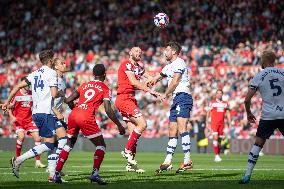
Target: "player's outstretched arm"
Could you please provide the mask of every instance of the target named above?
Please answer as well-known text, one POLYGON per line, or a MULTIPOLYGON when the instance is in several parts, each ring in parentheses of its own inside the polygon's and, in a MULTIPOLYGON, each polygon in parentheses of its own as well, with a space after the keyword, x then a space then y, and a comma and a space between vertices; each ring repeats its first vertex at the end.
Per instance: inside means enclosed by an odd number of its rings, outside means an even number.
POLYGON ((158 97, 161 96, 160 93, 156 92, 157 91, 152 91, 148 86, 147 88, 146 84, 142 83, 136 79, 135 75, 133 74, 135 73, 130 72, 126 72, 126 74, 131 84, 136 88, 140 90, 142 90, 146 92, 148 92, 154 96, 158 97))
POLYGON ((154 76, 151 80, 148 80, 146 84, 147 84, 148 87, 152 87, 153 86, 163 79, 163 78, 166 76, 161 73, 162 74, 154 76))
POLYGON ((251 104, 251 100, 254 95, 256 92, 256 90, 249 88, 244 102, 247 115, 248 122, 251 123, 255 123, 256 119, 254 115, 252 113, 250 108, 251 104))
POLYGON ((104 106, 106 113, 111 120, 117 125, 120 135, 124 135, 125 133, 125 129, 115 115, 115 114, 111 106, 111 104, 109 100, 104 100, 104 106))
POLYGON ((27 85, 28 87, 28 82, 27 84, 26 80, 24 80, 22 81, 15 86, 10 93, 6 102, 6 103, 3 104, 2 107, 3 110, 7 110, 8 106, 9 106, 10 102, 18 91, 22 88, 26 87, 27 85))
POLYGON ((174 73, 173 78, 170 84, 169 85, 169 86, 166 91, 165 94, 166 97, 173 93, 176 88, 178 85, 181 79, 181 76, 183 76, 179 73, 174 73))
POLYGON ((71 95, 67 98, 64 99, 64 102, 68 105, 71 110, 75 107, 74 101, 80 97, 80 93, 76 90, 74 91, 73 91, 71 95))

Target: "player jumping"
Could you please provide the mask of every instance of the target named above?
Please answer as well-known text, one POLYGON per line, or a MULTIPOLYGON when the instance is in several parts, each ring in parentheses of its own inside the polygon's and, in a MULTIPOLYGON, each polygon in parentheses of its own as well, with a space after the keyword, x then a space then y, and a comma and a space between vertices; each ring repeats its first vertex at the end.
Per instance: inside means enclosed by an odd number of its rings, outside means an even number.
POLYGON ((169 131, 169 140, 166 151, 167 155, 163 163, 160 167, 156 172, 158 173, 172 169, 172 159, 177 145, 178 137, 178 133, 181 137, 182 141, 182 147, 184 154, 184 161, 177 170, 176 173, 180 173, 192 168, 193 164, 190 158, 190 145, 191 145, 189 133, 187 128, 187 124, 190 116, 190 111, 192 110, 193 100, 190 91, 189 74, 187 66, 184 60, 178 57, 181 50, 181 46, 176 42, 171 42, 166 45, 165 53, 166 59, 170 63, 162 69, 162 72, 151 81, 150 80, 149 85, 154 85, 159 81, 166 77, 168 81, 168 87, 165 93, 162 97, 162 99, 166 99, 171 95, 173 95, 173 102, 170 109, 170 114, 169 118, 170 122, 169 131))
POLYGON ((28 159, 39 155, 44 152, 48 151, 53 150, 54 146, 55 122, 54 116, 52 114, 52 99, 58 97, 57 80, 57 76, 56 72, 52 69, 53 65, 53 59, 54 53, 50 50, 45 50, 39 53, 39 58, 43 66, 35 71, 28 75, 26 79, 15 86, 9 95, 6 103, 2 107, 3 110, 6 110, 8 106, 12 99, 15 95, 20 89, 31 85, 32 91, 33 107, 32 111, 33 115, 33 120, 39 129, 39 135, 44 138, 44 143, 36 146, 31 149, 17 158, 13 157, 11 160, 12 170, 15 177, 19 178, 19 169, 21 164, 28 159))
POLYGON ((239 183, 241 184, 245 184, 249 183, 252 173, 254 167, 258 159, 261 150, 267 139, 269 139, 277 127, 284 136, 284 90, 284 73, 283 69, 277 68, 275 66, 276 54, 272 51, 264 51, 261 57, 260 63, 263 70, 254 76, 250 84, 245 100, 245 105, 247 116, 247 120, 251 123, 255 123, 256 119, 250 110, 251 100, 257 91, 259 91, 262 98, 262 109, 261 116, 257 130, 255 142, 250 151, 248 159, 247 169, 243 177, 239 183))
POLYGON ((130 50, 129 55, 130 55, 129 59, 122 61, 118 70, 118 82, 117 97, 115 103, 115 105, 122 115, 123 119, 126 123, 130 131, 130 135, 128 141, 122 154, 127 161, 126 169, 127 171, 144 172, 144 170, 138 168, 135 158, 137 143, 143 131, 146 129, 147 125, 146 121, 139 110, 135 96, 135 90, 141 90, 147 92, 155 96, 160 96, 160 94, 152 90, 143 83, 140 82, 141 77, 143 76, 149 79, 150 76, 138 62, 141 62, 142 50, 138 47, 134 47, 130 50))
POLYGON ((68 97, 65 101, 70 107, 72 110, 68 118, 68 129, 67 133, 69 138, 67 143, 60 154, 58 162, 57 161, 56 171, 53 179, 55 183, 62 183, 60 173, 62 169, 64 164, 68 158, 70 152, 75 144, 78 135, 80 130, 82 131, 83 135, 87 137, 96 147, 96 150, 94 154, 93 165, 93 170, 90 177, 91 182, 96 182, 100 185, 108 184, 99 176, 99 170, 102 162, 104 158, 106 146, 104 140, 102 133, 99 127, 96 122, 95 116, 96 112, 101 104, 103 103, 107 115, 117 126, 120 134, 123 135, 126 133, 124 128, 116 117, 114 112, 111 106, 110 99, 110 94, 109 89, 103 82, 106 76, 104 64, 96 64, 93 69, 93 73, 95 80, 84 83, 68 97), (74 107, 73 101, 79 98, 78 104, 74 107))
POLYGON ((221 146, 221 141, 223 137, 224 139, 224 125, 225 113, 230 127, 231 119, 228 101, 222 101, 223 91, 219 89, 218 89, 216 93, 216 100, 212 100, 209 104, 209 109, 207 113, 206 122, 206 128, 209 129, 209 120, 211 116, 211 132, 213 136, 213 149, 215 156, 214 162, 221 162, 222 160, 220 156, 221 146))
MULTIPOLYGON (((15 131, 17 135, 16 148, 16 157, 19 157, 21 154, 22 144, 25 138, 25 133, 29 134, 33 137, 36 146, 41 144, 41 139, 39 135, 38 129, 34 122, 32 120, 32 97, 31 92, 29 86, 26 86, 18 91, 15 96, 12 100, 11 106, 9 111, 9 115, 12 123, 13 123, 15 131)), ((40 156, 38 154, 36 157, 35 167, 38 168, 44 168, 47 166, 43 164, 42 164, 40 160, 40 156)), ((21 80, 22 81, 26 79, 24 76, 21 80)))

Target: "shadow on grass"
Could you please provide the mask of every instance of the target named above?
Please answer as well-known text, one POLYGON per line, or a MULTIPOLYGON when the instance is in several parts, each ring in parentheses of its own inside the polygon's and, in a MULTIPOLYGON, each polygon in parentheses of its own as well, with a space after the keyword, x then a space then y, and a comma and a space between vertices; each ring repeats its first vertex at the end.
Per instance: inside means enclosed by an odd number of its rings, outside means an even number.
MULTIPOLYGON (((283 188, 284 180, 259 180, 253 181, 245 186, 239 185, 237 180, 223 180, 213 181, 203 180, 201 181, 195 180, 173 181, 169 180, 159 181, 156 179, 150 180, 133 179, 131 180, 119 180, 110 183, 104 187, 118 189, 116 188, 134 189, 132 188, 139 189, 149 188, 156 189, 165 189, 170 188, 168 189, 176 188, 181 189, 185 188, 196 189, 213 188, 220 189, 220 187, 225 188, 235 189, 244 188, 248 189, 271 188, 283 188)), ((28 181, 6 182, 1 182, 0 188, 19 188, 23 189, 38 188, 42 189, 65 188, 71 189, 80 188, 89 189, 96 187, 98 187, 96 183, 91 183, 83 178, 78 178, 79 182, 71 182, 60 184, 56 184, 44 182, 39 182, 35 181, 35 182, 28 181)))

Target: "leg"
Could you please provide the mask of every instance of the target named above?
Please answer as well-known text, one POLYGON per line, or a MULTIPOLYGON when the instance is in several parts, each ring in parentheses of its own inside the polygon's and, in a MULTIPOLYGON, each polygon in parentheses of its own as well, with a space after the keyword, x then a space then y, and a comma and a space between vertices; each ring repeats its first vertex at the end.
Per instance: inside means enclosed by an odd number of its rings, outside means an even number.
POLYGON ((257 161, 259 156, 259 154, 265 143, 267 139, 269 139, 271 135, 272 135, 274 131, 278 126, 278 120, 260 120, 258 129, 257 130, 255 141, 255 143, 251 149, 249 153, 247 168, 244 176, 240 182, 238 183, 242 184, 246 184, 249 183, 252 173, 252 172, 257 161))
POLYGON ((193 164, 190 158, 190 145, 191 145, 189 133, 187 129, 187 126, 188 118, 178 117, 177 120, 179 133, 182 139, 182 147, 184 155, 184 160, 180 167, 179 168, 176 172, 177 173, 181 173, 187 170, 192 168, 193 166, 193 164))
POLYGON ((169 131, 169 139, 168 144, 166 150, 166 152, 167 154, 163 164, 171 164, 173 155, 174 155, 177 144, 178 138, 178 129, 177 122, 170 122, 169 131))
POLYGON ((99 170, 102 162, 104 158, 106 146, 104 140, 103 136, 101 134, 100 136, 90 139, 91 142, 96 146, 96 150, 94 154, 93 169, 92 175, 90 177, 91 182, 96 182, 100 185, 104 185, 108 184, 99 176, 99 170))
MULTIPOLYGON (((37 146, 41 144, 41 139, 39 135, 38 131, 33 131, 35 132, 31 132, 31 134, 35 142, 35 146, 37 146)), ((42 164, 40 160, 40 155, 38 155, 36 156, 36 160, 35 167, 38 168, 44 168, 47 166, 43 164, 42 164)))
POLYGON ((213 161, 218 162, 222 161, 222 159, 220 157, 220 150, 219 141, 219 137, 217 132, 213 132, 213 149, 215 156, 215 160, 213 161))
POLYGON ((188 118, 177 117, 177 121, 179 133, 182 139, 182 147, 184 154, 184 163, 182 164, 189 164, 190 162, 190 145, 191 145, 189 133, 187 129, 188 118))
POLYGON ((25 153, 20 156, 16 158, 13 157, 11 160, 12 170, 14 174, 18 179, 19 177, 19 168, 22 163, 28 159, 29 159, 41 154, 42 153, 51 150, 53 150, 54 146, 54 139, 52 138, 45 138, 44 141, 44 143, 34 147, 25 153))
MULTIPOLYGON (((135 129, 135 125, 131 122, 130 121, 126 121, 127 126, 130 134, 129 133, 129 137, 128 140, 130 138, 131 134, 134 130, 135 129)), ((133 147, 132 151, 134 158, 136 153, 137 147, 137 142, 133 147)))
POLYGON ((135 128, 132 132, 129 138, 125 148, 125 152, 128 153, 133 153, 134 149, 136 148, 137 142, 138 141, 140 137, 142 132, 147 128, 146 120, 141 116, 136 118, 135 117, 131 117, 130 120, 135 126, 135 128))
POLYGON ((19 130, 17 133, 16 149, 16 157, 19 157, 21 154, 22 144, 24 140, 25 136, 25 134, 23 130, 19 130))

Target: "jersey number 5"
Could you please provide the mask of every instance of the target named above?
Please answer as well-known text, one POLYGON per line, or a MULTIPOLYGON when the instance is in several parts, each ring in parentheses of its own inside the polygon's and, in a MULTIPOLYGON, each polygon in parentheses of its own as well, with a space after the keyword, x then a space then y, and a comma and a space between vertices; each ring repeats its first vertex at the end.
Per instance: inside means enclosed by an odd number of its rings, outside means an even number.
POLYGON ((282 88, 278 85, 273 84, 280 81, 279 80, 278 78, 276 79, 269 80, 271 89, 275 89, 278 91, 274 93, 273 92, 273 96, 279 96, 282 92, 282 88))

